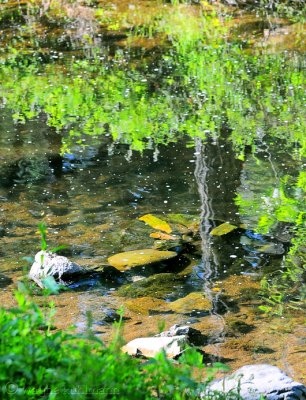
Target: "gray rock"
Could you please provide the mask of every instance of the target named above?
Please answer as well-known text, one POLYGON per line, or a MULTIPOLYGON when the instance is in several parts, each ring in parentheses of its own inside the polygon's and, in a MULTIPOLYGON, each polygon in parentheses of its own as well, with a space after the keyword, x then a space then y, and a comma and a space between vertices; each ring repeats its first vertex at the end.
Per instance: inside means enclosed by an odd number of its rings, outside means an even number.
POLYGON ((97 323, 99 325, 109 324, 112 323, 116 322, 120 320, 120 315, 114 310, 110 308, 103 308, 101 317, 97 323))
MULTIPOLYGON (((294 381, 278 368, 274 366, 266 364, 259 364, 257 365, 248 365, 239 369, 232 374, 223 378, 214 381, 208 386, 208 391, 219 391, 223 393, 233 393, 238 392, 237 388, 240 387, 239 394, 243 400, 259 400, 262 395, 267 400, 306 400, 306 387, 302 384, 294 381)), ((203 392, 203 397, 206 395, 203 392)))
POLYGON ((203 345, 206 339, 204 335, 202 335, 200 331, 187 325, 185 325, 181 326, 177 324, 170 327, 168 331, 161 332, 160 334, 155 335, 155 337, 167 337, 182 336, 182 335, 187 337, 189 342, 192 344, 197 345, 203 345))
POLYGON ((29 273, 29 278, 36 282, 40 287, 43 287, 41 280, 49 276, 52 276, 57 279, 61 282, 63 282, 62 277, 65 275, 81 274, 87 271, 84 268, 77 264, 72 262, 67 258, 56 254, 45 251, 39 251, 35 256, 34 263, 33 263, 29 273))
POLYGON ((155 356, 162 351, 165 351, 167 358, 174 358, 180 355, 185 349, 189 345, 187 337, 188 336, 182 335, 178 336, 168 337, 158 337, 138 338, 131 341, 122 347, 122 351, 134 356, 142 356, 150 358, 155 356))

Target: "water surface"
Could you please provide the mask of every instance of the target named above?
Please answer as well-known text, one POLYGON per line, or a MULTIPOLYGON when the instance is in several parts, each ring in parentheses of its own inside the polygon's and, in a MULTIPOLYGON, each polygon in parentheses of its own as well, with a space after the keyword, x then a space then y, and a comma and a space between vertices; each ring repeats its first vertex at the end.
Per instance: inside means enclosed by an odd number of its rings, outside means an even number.
MULTIPOLYGON (((305 134, 302 110, 304 99, 301 45, 299 40, 293 45, 293 39, 300 36, 298 26, 287 49, 269 42, 277 30, 286 26, 284 21, 275 20, 272 25, 253 16, 240 19, 239 34, 256 21, 256 31, 228 41, 221 14, 201 15, 199 7, 166 8, 167 25, 152 5, 151 19, 133 19, 123 4, 123 10, 111 6, 107 23, 98 19, 95 10, 85 8, 76 18, 55 24, 21 14, 13 23, 1 22, 5 46, 1 49, 0 180, 0 252, 1 304, 12 305, 12 291, 29 266, 24 257, 33 257, 40 246, 37 228, 39 222, 44 221, 48 228, 47 238, 51 247, 61 244, 68 245, 63 254, 93 270, 87 278, 71 285, 71 290, 56 297, 58 308, 57 326, 63 327, 73 323, 83 330, 88 310, 93 314, 94 328, 106 341, 110 339, 111 325, 104 320, 104 308, 116 309, 123 303, 126 311, 126 339, 132 339, 140 335, 157 333, 159 324, 189 323, 207 335, 203 348, 209 355, 207 360, 221 359, 235 366, 256 362, 267 362, 278 365, 299 380, 303 380, 302 280, 305 261, 304 247, 305 217, 305 134), (137 219, 148 212, 169 221, 182 237, 181 243, 159 244, 175 250, 180 254, 172 263, 117 274, 99 274, 107 264, 108 257, 119 252, 157 246, 156 240, 149 236, 155 230, 137 219), (134 281, 154 276, 159 283, 138 298, 122 294, 134 281), (211 305, 207 311, 201 303, 177 305, 172 309, 174 302, 201 292, 211 305), (219 236, 210 235, 213 229, 226 222, 236 226, 232 232, 219 236), (172 214, 181 214, 187 226, 175 225, 172 214), (111 17, 116 11, 121 25, 111 27, 111 17), (254 38, 264 33, 263 29, 269 29, 270 34, 252 45, 254 38), (163 272, 174 283, 161 279, 163 272)), ((143 17, 143 11, 138 3, 132 13, 143 17)))

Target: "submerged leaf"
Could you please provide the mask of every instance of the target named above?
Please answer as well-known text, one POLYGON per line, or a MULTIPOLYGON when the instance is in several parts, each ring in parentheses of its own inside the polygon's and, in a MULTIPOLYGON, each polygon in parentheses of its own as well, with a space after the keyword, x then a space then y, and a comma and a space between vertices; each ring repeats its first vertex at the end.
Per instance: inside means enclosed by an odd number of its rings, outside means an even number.
POLYGON ((157 229, 163 231, 167 233, 171 233, 172 231, 172 229, 169 224, 165 221, 151 214, 147 214, 139 218, 139 220, 144 222, 155 229, 157 229))
POLYGON ((237 227, 237 226, 231 224, 227 222, 225 222, 218 226, 213 229, 210 233, 213 236, 222 236, 229 233, 230 232, 238 228, 237 227))
POLYGON ((150 234, 150 238, 151 237, 155 239, 168 240, 174 240, 178 239, 177 236, 173 236, 162 232, 154 232, 150 234))
POLYGON ((268 243, 261 246, 256 249, 259 252, 267 254, 280 255, 284 254, 285 250, 283 244, 281 243, 274 243, 270 242, 272 243, 268 243))

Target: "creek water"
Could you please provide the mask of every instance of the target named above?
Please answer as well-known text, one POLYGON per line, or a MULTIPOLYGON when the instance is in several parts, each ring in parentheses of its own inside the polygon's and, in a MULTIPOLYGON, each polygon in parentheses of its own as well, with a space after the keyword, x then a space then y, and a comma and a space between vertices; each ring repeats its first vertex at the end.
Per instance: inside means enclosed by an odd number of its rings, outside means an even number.
MULTIPOLYGON (((229 139, 233 128, 224 125, 219 136, 178 135, 164 141, 150 139, 150 131, 146 133, 145 148, 141 151, 135 150, 135 143, 110 134, 107 126, 100 127, 103 135, 91 132, 79 135, 68 134, 68 123, 60 128, 50 121, 50 116, 60 119, 46 104, 32 117, 27 114, 40 94, 33 89, 33 98, 24 99, 26 117, 21 119, 21 107, 7 96, 10 91, 2 80, 1 86, 0 133, 0 305, 9 306, 13 304, 13 289, 29 268, 31 259, 40 248, 38 223, 44 221, 48 227, 47 240, 50 246, 67 245, 62 254, 92 270, 86 278, 70 284, 70 291, 51 297, 59 307, 54 324, 60 328, 75 324, 78 329, 84 329, 88 312, 92 313, 93 329, 107 342, 111 338, 112 327, 105 317, 105 309, 125 308, 125 338, 129 340, 139 336, 157 333, 162 322, 168 327, 176 323, 187 323, 200 330, 206 338, 202 348, 207 354, 207 361, 222 360, 234 367, 256 362, 267 362, 280 366, 297 380, 305 382, 303 316, 300 306, 285 313, 264 313, 257 308, 268 303, 260 287, 263 278, 272 276, 285 268, 285 260, 292 246, 296 225, 295 220, 303 208, 305 193, 289 179, 297 180, 303 165, 303 157, 294 157, 301 142, 288 143, 278 136, 269 135, 264 126, 258 127, 256 140, 246 146, 244 157, 237 157, 235 146, 229 139), (178 257, 171 262, 128 271, 122 274, 105 273, 108 257, 119 252, 156 247, 156 240, 149 235, 155 230, 138 219, 149 213, 165 220, 187 221, 186 225, 178 223, 183 240, 172 245, 160 244, 178 252, 178 257), (285 202, 276 210, 280 216, 266 231, 258 229, 258 222, 263 213, 262 224, 275 209, 275 199, 285 202), (224 223, 231 223, 235 229, 219 236, 210 235, 213 229, 224 223), (156 275, 158 283, 140 290, 136 283, 156 275), (204 309, 202 296, 211 305, 204 309), (168 273, 162 281, 157 275, 168 273), (69 149, 64 145, 69 138, 69 149)), ((43 68, 31 74, 27 72, 31 64, 15 66, 12 76, 7 72, 7 81, 15 78, 15 85, 30 94, 25 80, 45 78, 49 86, 56 85, 56 71, 65 75, 73 57, 80 60, 78 72, 86 75, 90 62, 82 69, 82 60, 92 56, 89 43, 83 53, 78 50, 81 42, 72 35, 67 43, 61 31, 44 37, 44 44, 31 44, 35 57, 43 57, 43 68)), ((161 47, 155 49, 151 68, 147 74, 157 87, 163 86, 164 71, 156 83, 152 74, 163 51, 161 47)), ((120 43, 120 31, 106 45, 108 56, 117 49, 128 53, 129 48, 120 43)), ((132 62, 124 73, 130 74, 134 63, 142 63, 146 48, 130 48, 132 62)), ((299 72, 302 54, 292 51, 292 57, 299 72)), ((16 25, 3 28, 3 36, 10 37, 16 25)), ((79 121, 71 116, 73 129, 79 121)), ((283 93, 283 100, 287 101, 291 93, 283 93)), ((270 125, 278 123, 271 114, 270 125)), ((164 91, 165 97, 174 95, 164 91)), ((95 49, 100 36, 96 37, 95 49)))

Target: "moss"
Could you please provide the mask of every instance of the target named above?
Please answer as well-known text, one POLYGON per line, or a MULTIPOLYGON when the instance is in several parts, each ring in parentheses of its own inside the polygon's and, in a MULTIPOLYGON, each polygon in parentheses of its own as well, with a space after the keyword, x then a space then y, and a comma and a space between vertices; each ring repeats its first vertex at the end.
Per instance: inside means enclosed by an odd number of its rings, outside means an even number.
POLYGON ((164 299, 171 293, 175 290, 177 286, 182 284, 186 280, 182 277, 175 274, 169 273, 160 273, 162 274, 157 274, 145 279, 135 282, 131 284, 122 286, 117 293, 120 296, 133 298, 142 297, 152 297, 157 298, 164 299))
POLYGON ((138 314, 146 315, 150 315, 152 313, 159 311, 165 311, 165 307, 168 303, 162 300, 146 296, 148 297, 142 297, 140 298, 127 300, 124 304, 129 310, 138 314))

